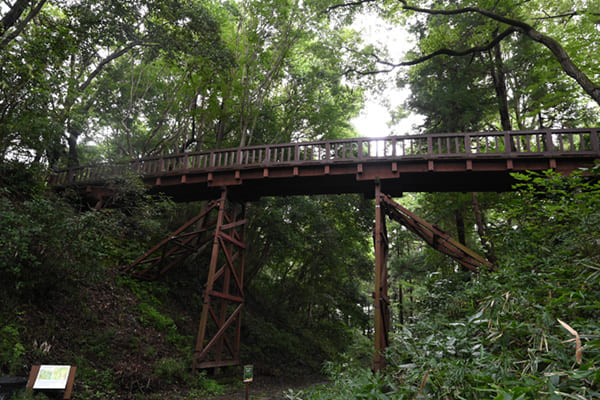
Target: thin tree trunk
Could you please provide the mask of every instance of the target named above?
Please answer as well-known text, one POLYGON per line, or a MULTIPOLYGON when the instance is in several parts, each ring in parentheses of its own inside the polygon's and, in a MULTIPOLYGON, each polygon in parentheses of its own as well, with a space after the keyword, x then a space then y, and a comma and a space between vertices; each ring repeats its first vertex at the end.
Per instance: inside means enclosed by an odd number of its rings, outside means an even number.
POLYGON ((473 206, 476 222, 477 230, 488 261, 495 265, 497 264, 497 260, 492 243, 488 239, 485 227, 485 219, 478 202, 478 197, 476 192, 473 192, 472 195, 473 202, 473 206))
POLYGON ((398 284, 398 292, 399 312, 399 321, 402 326, 404 323, 404 310, 403 295, 403 291, 402 284, 400 281, 398 284))
POLYGON ((72 168, 79 166, 79 158, 77 146, 77 141, 80 134, 79 132, 73 132, 72 129, 67 138, 68 146, 68 166, 72 168))
POLYGON ((491 74, 493 79, 497 100, 501 122, 502 130, 505 131, 511 131, 512 129, 508 104, 508 93, 507 91, 505 74, 502 59, 502 55, 500 43, 497 43, 494 48, 494 54, 490 54, 491 60, 491 67, 492 69, 491 74))
POLYGON ((455 212, 455 216, 457 232, 458 240, 461 244, 466 245, 466 237, 464 219, 463 214, 461 210, 456 210, 455 212))

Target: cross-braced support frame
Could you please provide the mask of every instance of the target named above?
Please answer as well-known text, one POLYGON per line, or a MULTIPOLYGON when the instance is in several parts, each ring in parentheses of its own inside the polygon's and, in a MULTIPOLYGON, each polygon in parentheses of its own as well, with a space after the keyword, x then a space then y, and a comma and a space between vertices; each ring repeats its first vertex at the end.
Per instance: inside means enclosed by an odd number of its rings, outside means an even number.
POLYGON ((244 267, 245 235, 245 206, 230 201, 224 188, 219 199, 208 203, 202 211, 124 269, 124 272, 141 279, 156 279, 193 254, 207 249, 211 250, 207 281, 203 291, 203 304, 193 358, 193 367, 198 369, 219 367, 239 364, 241 320, 241 313, 244 302, 244 267))
POLYGON ((188 257, 194 253, 200 252, 208 246, 213 236, 212 233, 215 226, 215 220, 210 218, 211 215, 218 206, 218 202, 212 201, 198 214, 133 262, 123 269, 123 273, 128 273, 139 279, 153 280, 163 275, 175 266, 181 263, 188 257))
POLYGON ((227 193, 224 189, 217 204, 218 212, 213 241, 207 281, 203 294, 203 306, 194 355, 194 368, 215 368, 239 364, 241 320, 241 313, 244 303, 244 290, 243 285, 244 271, 245 229, 246 223, 244 206, 239 206, 227 200, 227 193))

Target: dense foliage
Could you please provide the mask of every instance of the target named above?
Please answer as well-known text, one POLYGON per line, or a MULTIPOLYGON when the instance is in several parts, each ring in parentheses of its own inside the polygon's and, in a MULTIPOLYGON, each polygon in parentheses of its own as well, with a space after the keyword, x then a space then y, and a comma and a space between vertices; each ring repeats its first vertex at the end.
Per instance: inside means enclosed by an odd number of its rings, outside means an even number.
MULTIPOLYGON (((447 274, 431 271, 420 285, 423 289, 411 319, 400 326, 386 355, 388 366, 384 374, 372 375, 368 367, 350 352, 342 362, 329 366, 334 378, 333 384, 312 392, 293 394, 297 399, 339 399, 356 398, 399 399, 403 398, 512 399, 593 399, 600 396, 600 330, 598 326, 600 286, 600 234, 597 228, 600 202, 600 183, 578 174, 569 179, 550 173, 541 175, 520 175, 519 193, 504 197, 497 207, 491 237, 497 247, 501 269, 497 272, 472 277, 467 282, 461 274, 447 274)), ((600 167, 595 167, 594 176, 600 176, 600 167)))
MULTIPOLYGON (((54 168, 164 154, 257 144, 350 137, 357 134, 349 121, 360 111, 366 93, 376 96, 388 72, 412 92, 402 110, 392 110, 397 117, 413 110, 425 117, 420 133, 594 126, 599 124, 598 1, 435 0, 418 5, 408 1, 250 0, 137 0, 122 2, 91 0, 17 0, 0 5, 0 375, 26 375, 34 363, 78 364, 77 397, 94 399, 137 398, 202 398, 223 393, 224 386, 190 369, 208 257, 201 252, 188 258, 159 281, 145 283, 120 274, 119 270, 202 210, 203 203, 174 204, 168 199, 148 195, 136 176, 111 177, 112 197, 102 210, 86 203, 77 191, 56 192, 46 184, 54 168), (402 28, 414 39, 407 53, 362 38, 355 30, 365 12, 402 28)), ((600 397, 600 291, 600 171, 599 166, 564 178, 554 172, 514 175, 520 182, 513 193, 451 193, 407 194, 401 202, 498 264, 498 271, 474 276, 427 247, 404 228, 389 222, 392 344, 387 353, 387 368, 376 375, 371 372, 372 201, 349 195, 262 199, 249 205, 242 360, 255 363, 260 376, 304 375, 322 369, 332 381, 312 391, 287 391, 288 399, 590 399, 600 397)))

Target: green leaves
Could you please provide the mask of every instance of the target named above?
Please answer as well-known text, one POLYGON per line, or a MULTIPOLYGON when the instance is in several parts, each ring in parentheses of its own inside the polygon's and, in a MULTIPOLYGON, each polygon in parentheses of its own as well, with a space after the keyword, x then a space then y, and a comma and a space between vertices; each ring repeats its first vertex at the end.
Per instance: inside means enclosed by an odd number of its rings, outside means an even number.
POLYGON ((248 343, 254 343, 253 354, 261 358, 269 354, 282 353, 292 365, 300 359, 317 369, 321 361, 335 356, 349 346, 355 331, 367 330, 369 322, 364 310, 368 301, 364 292, 372 272, 372 261, 370 257, 372 206, 356 195, 268 198, 250 206, 248 212, 251 223, 248 229, 247 247, 253 250, 246 257, 247 280, 245 286, 252 301, 247 308, 261 318, 248 323, 248 343))
MULTIPOLYGON (((411 68, 408 79, 412 88, 412 94, 409 103, 413 109, 429 118, 426 129, 437 130, 440 122, 436 117, 445 108, 464 103, 465 107, 454 115, 448 113, 440 120, 451 125, 454 118, 462 119, 473 110, 480 111, 467 116, 470 124, 459 121, 456 128, 466 130, 477 130, 477 124, 483 127, 501 130, 541 127, 583 126, 596 123, 598 102, 598 90, 597 59, 591 55, 597 47, 597 27, 588 20, 588 3, 560 2, 550 5, 536 1, 521 3, 510 1, 479 1, 439 2, 418 10, 418 18, 408 19, 408 27, 418 40, 409 57, 414 61, 433 54, 437 56, 411 68), (437 78, 442 84, 438 85, 436 80, 429 81, 427 86, 421 83, 429 71, 441 71, 437 78), (444 94, 447 87, 457 95, 453 98, 444 94), (486 100, 483 104, 469 103, 472 98, 486 100), (428 101, 427 91, 435 92, 428 101), (481 89, 479 96, 473 88, 481 89)), ((404 8, 414 9, 405 1, 404 8)))
MULTIPOLYGON (((527 399, 594 399, 599 394, 600 332, 598 326, 600 290, 600 258, 598 226, 600 193, 598 189, 598 166, 567 178, 551 171, 540 174, 514 174, 520 183, 518 193, 486 199, 490 239, 495 245, 500 267, 497 272, 472 276, 467 281, 454 271, 440 269, 423 277, 407 267, 403 278, 416 280, 411 291, 413 314, 402 326, 397 325, 386 355, 388 366, 381 386, 364 384, 367 379, 345 359, 331 368, 334 383, 329 389, 306 395, 307 399, 334 398, 341 392, 340 398, 361 398, 359 394, 379 390, 378 396, 387 396, 394 387, 393 398, 527 399)), ((442 209, 457 205, 457 199, 450 196, 431 197, 432 209, 428 212, 444 221, 442 209)))

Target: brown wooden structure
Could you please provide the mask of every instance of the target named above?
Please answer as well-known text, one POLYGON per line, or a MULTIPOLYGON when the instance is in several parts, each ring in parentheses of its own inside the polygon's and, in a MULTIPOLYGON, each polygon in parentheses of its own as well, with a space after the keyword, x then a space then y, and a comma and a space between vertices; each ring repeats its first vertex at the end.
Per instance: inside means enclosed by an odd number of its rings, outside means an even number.
POLYGON ((390 324, 387 289, 387 235, 385 222, 386 216, 401 223, 428 243, 473 271, 495 268, 488 261, 450 238, 446 233, 416 216, 392 200, 406 192, 508 191, 515 182, 510 173, 553 169, 566 174, 600 160, 599 127, 584 129, 496 132, 396 136, 383 138, 365 138, 256 146, 150 157, 125 163, 96 165, 58 171, 50 181, 57 187, 76 186, 93 201, 100 205, 110 193, 106 188, 106 178, 131 173, 137 175, 155 192, 167 193, 177 201, 212 200, 202 212, 129 266, 128 271, 142 278, 152 278, 164 273, 190 254, 213 244, 207 282, 203 295, 204 302, 194 357, 194 367, 203 368, 239 364, 241 313, 244 300, 243 288, 245 220, 241 204, 266 196, 354 193, 376 198, 376 214, 374 240, 376 261, 374 298, 375 306, 375 348, 374 371, 383 368, 390 324))
POLYGON ((132 263, 122 271, 140 279, 156 279, 180 263, 193 254, 211 248, 207 282, 202 293, 203 305, 194 354, 194 368, 215 368, 239 364, 241 320, 241 313, 244 302, 244 271, 245 227, 247 222, 244 206, 228 200, 226 188, 219 199, 208 202, 201 212, 132 263))
POLYGON ((179 201, 219 199, 222 187, 227 187, 230 198, 249 201, 265 196, 309 194, 361 193, 373 198, 376 179, 387 194, 398 198, 404 192, 477 191, 509 191, 514 181, 510 174, 519 171, 553 169, 567 173, 583 166, 588 166, 600 158, 599 139, 599 128, 584 129, 469 133, 395 136, 383 138, 363 138, 244 147, 150 157, 123 163, 94 165, 57 171, 51 178, 51 183, 59 187, 75 185, 87 190, 91 197, 107 196, 104 179, 129 173, 140 176, 152 191, 166 193, 179 201))

